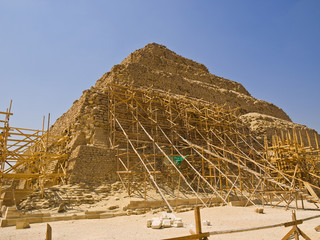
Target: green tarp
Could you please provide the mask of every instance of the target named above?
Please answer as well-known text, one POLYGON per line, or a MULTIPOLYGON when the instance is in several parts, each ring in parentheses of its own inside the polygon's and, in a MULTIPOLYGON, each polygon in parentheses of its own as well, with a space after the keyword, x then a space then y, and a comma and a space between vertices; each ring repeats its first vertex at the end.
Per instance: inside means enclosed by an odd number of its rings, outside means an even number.
POLYGON ((180 166, 182 162, 187 156, 181 157, 183 156, 170 156, 170 159, 174 161, 173 162, 177 165, 175 166, 180 166))

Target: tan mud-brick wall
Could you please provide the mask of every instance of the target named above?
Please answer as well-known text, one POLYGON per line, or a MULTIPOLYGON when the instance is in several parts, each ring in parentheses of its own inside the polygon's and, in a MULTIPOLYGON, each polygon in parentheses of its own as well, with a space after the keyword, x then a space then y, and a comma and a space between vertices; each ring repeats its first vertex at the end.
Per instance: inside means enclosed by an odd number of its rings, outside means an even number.
POLYGON ((116 170, 115 151, 110 149, 93 146, 87 146, 81 145, 76 148, 72 153, 69 160, 68 172, 70 173, 69 181, 73 183, 78 182, 95 182, 108 180, 113 181, 116 176, 116 170))

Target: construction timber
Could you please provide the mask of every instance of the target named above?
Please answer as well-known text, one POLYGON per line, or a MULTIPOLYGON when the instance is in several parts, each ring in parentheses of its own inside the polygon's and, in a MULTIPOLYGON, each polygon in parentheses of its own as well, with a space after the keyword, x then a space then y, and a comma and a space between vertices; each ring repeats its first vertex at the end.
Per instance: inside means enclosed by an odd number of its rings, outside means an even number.
POLYGON ((172 208, 164 196, 165 189, 159 186, 169 186, 178 200, 180 191, 190 191, 198 198, 200 203, 207 207, 218 203, 225 204, 235 200, 244 201, 244 205, 271 202, 276 199, 289 205, 293 200, 307 199, 319 204, 320 200, 313 190, 319 188, 318 182, 310 182, 310 178, 303 177, 300 172, 308 172, 310 176, 318 175, 319 147, 303 147, 304 151, 309 148, 308 154, 302 156, 298 149, 297 156, 304 157, 306 161, 303 165, 299 159, 285 158, 282 154, 285 150, 282 143, 278 142, 278 150, 273 146, 271 154, 271 148, 254 138, 240 120, 236 109, 227 109, 223 106, 218 106, 196 99, 191 99, 185 96, 176 96, 169 93, 159 92, 149 89, 138 89, 113 84, 108 87, 103 94, 107 94, 109 99, 109 117, 110 143, 112 147, 118 150, 117 159, 117 173, 129 195, 136 191, 144 192, 146 197, 146 186, 149 182, 162 197, 170 209, 172 208), (279 161, 293 164, 294 169, 301 168, 290 173, 279 166, 279 161), (132 186, 131 182, 141 182, 138 186, 132 186), (276 162, 274 156, 279 157, 276 162))
POLYGON ((0 126, 0 162, 1 166, 0 171, 0 203, 11 205, 26 195, 34 191, 39 189, 43 190, 48 184, 56 184, 64 180, 66 176, 64 165, 68 157, 68 154, 62 154, 57 148, 58 138, 49 134, 49 118, 48 121, 48 131, 44 130, 45 118, 43 122, 42 130, 38 130, 23 128, 12 127, 9 123, 10 118, 13 114, 11 112, 12 101, 9 107, 5 112, 0 112, 2 126, 0 126), (53 153, 53 144, 55 147, 53 153))
MULTIPOLYGON (((137 194, 147 200, 148 191, 151 187, 158 193, 171 211, 175 211, 174 200, 177 202, 187 194, 197 199, 197 203, 206 207, 239 202, 243 205, 270 204, 274 206, 284 203, 288 207, 294 200, 298 208, 298 201, 309 200, 316 204, 320 202, 318 195, 319 185, 319 145, 316 138, 316 146, 304 146, 298 133, 294 131, 275 135, 271 140, 259 141, 250 132, 247 126, 240 120, 238 110, 212 104, 201 100, 152 89, 142 89, 110 83, 103 89, 93 92, 107 99, 107 120, 102 124, 107 133, 109 143, 108 147, 116 151, 116 172, 118 177, 129 196, 137 194)), ((59 183, 67 183, 68 175, 67 170, 69 153, 64 150, 65 142, 70 140, 68 136, 58 137, 50 134, 49 121, 46 132, 43 125, 42 130, 34 130, 10 127, 9 120, 11 114, 11 104, 7 111, 0 113, 4 117, 1 121, 1 164, 0 181, 2 190, 7 188, 28 190, 43 189, 47 186, 59 183)))

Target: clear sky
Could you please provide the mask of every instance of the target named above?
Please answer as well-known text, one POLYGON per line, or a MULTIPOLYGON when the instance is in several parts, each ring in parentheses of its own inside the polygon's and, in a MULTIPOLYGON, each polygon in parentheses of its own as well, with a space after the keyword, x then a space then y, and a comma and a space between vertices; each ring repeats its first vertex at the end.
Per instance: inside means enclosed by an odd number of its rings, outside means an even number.
POLYGON ((320 109, 319 105, 320 75, 320 0, 314 0, 145 0, 0 0, 0 111, 6 109, 12 99, 14 116, 10 119, 13 126, 42 129, 42 116, 51 113, 52 122, 70 108, 73 102, 81 96, 83 90, 90 88, 101 75, 110 70, 112 66, 119 63, 134 50, 144 47, 147 43, 154 42, 162 44, 181 55, 206 65, 211 73, 239 82, 244 85, 254 97, 273 103, 286 111, 293 121, 310 127, 320 131, 320 109))

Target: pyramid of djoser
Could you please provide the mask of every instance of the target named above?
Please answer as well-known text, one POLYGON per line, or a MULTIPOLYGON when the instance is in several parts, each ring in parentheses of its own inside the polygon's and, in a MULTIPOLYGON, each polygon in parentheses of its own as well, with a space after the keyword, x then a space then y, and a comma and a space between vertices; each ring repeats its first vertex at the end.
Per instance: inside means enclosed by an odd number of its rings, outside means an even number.
MULTIPOLYGON (((302 140, 307 143, 306 133, 313 137, 316 132, 302 125, 293 123, 285 112, 273 104, 255 98, 239 83, 211 74, 204 65, 183 57, 175 53, 162 45, 152 43, 132 53, 119 64, 114 66, 111 71, 104 74, 91 89, 83 91, 83 95, 73 103, 72 107, 55 122, 50 131, 53 134, 61 136, 69 136, 70 140, 64 147, 66 152, 71 154, 67 163, 70 182, 88 182, 109 180, 113 181, 117 179, 117 161, 116 157, 117 151, 122 150, 121 144, 116 145, 112 139, 111 125, 110 120, 110 96, 108 92, 111 86, 122 86, 130 89, 139 89, 176 98, 183 98, 209 105, 221 106, 225 109, 233 109, 238 117, 237 121, 248 131, 258 139, 263 140, 264 136, 271 137, 276 131, 296 129, 301 130, 302 140)), ((130 116, 124 114, 123 118, 134 119, 130 116)), ((314 137, 310 141, 314 144, 314 137)), ((116 105, 116 109, 122 105, 116 105)))
MULTIPOLYGON (((69 210, 82 213, 90 208, 101 208, 108 214, 96 218, 130 214, 135 210, 137 214, 152 210, 184 211, 199 204, 205 207, 218 206, 229 204, 241 206, 280 203, 286 197, 291 200, 286 202, 288 208, 293 196, 298 200, 306 200, 320 204, 320 138, 317 132, 302 125, 294 123, 283 110, 272 104, 255 98, 239 83, 211 74, 204 65, 178 55, 164 46, 152 43, 132 53, 125 59, 100 78, 93 87, 84 91, 82 95, 49 129, 33 142, 28 140, 24 151, 10 150, 11 144, 7 147, 4 161, 14 158, 17 163, 9 168, 10 173, 2 173, 0 206, 16 206, 23 211, 45 210, 53 213, 69 210)), ((12 131, 16 128, 2 128, 8 130, 3 136, 15 136, 12 131)))

